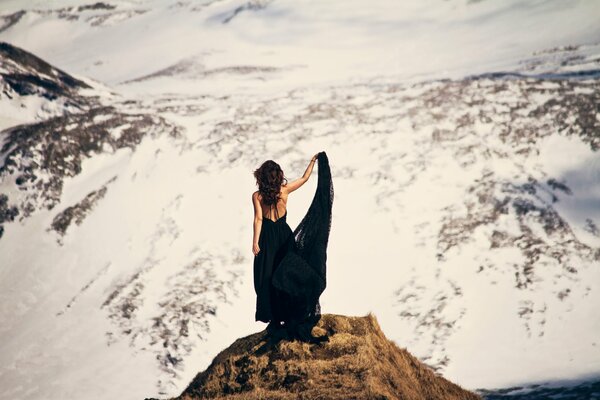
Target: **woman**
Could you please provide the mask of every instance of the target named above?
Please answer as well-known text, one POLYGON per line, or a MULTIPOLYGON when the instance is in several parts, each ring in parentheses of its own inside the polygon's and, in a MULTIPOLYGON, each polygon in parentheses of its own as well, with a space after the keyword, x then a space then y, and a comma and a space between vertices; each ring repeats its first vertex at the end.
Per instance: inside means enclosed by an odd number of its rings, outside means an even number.
POLYGON ((331 213, 333 197, 333 188, 327 155, 321 152, 313 156, 302 177, 291 182, 287 181, 279 165, 271 160, 265 161, 254 173, 259 190, 252 194, 254 210, 254 234, 252 250, 254 254, 254 285, 257 296, 255 320, 269 323, 267 331, 271 333, 281 333, 283 327, 288 337, 314 342, 327 340, 327 336, 316 338, 309 333, 320 317, 319 296, 325 288, 326 250, 331 223, 331 213), (294 232, 286 222, 288 196, 308 180, 317 161, 319 162, 319 174, 316 194, 307 213, 294 232))

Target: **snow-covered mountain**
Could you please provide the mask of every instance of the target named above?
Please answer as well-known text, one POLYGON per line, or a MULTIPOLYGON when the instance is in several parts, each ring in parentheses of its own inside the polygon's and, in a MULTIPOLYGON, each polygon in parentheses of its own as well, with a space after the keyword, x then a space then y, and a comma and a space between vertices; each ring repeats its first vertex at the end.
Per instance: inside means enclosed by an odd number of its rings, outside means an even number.
MULTIPOLYGON (((598 381, 600 373, 600 286, 600 4, 592 1, 404 1, 345 2, 124 0, 99 2, 2 0, 0 10, 0 398, 39 399, 175 396, 224 348, 236 339, 265 327, 254 320, 255 296, 252 285, 252 171, 266 159, 277 160, 290 180, 301 175, 313 154, 325 149, 330 160, 336 194, 328 256, 328 286, 320 301, 325 312, 349 315, 374 313, 388 337, 450 380, 472 390, 571 380, 598 381)), ((313 198, 315 180, 310 180, 289 202, 288 222, 294 229, 313 198)))

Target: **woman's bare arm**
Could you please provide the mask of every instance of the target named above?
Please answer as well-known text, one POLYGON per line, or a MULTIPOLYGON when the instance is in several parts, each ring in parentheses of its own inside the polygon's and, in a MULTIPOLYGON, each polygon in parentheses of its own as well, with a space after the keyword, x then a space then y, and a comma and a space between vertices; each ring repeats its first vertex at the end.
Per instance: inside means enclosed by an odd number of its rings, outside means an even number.
POLYGON ((317 154, 315 154, 309 163, 302 177, 288 183, 285 187, 288 193, 292 192, 302 186, 309 178, 312 173, 313 168, 317 158, 317 154))
POLYGON ((260 205, 260 202, 258 198, 258 190, 252 194, 252 199, 254 210, 253 235, 253 243, 252 250, 255 256, 257 255, 260 250, 258 245, 262 224, 262 220, 263 218, 262 213, 262 209, 260 205))

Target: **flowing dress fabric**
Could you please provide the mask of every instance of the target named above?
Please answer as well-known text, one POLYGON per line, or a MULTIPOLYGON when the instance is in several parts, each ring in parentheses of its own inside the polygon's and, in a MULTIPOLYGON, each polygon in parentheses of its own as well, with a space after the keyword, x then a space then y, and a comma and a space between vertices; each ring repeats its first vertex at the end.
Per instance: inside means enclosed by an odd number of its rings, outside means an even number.
POLYGON ((333 197, 334 193, 329 161, 325 152, 320 152, 317 157, 318 163, 318 180, 316 193, 306 214, 296 229, 292 232, 286 221, 287 210, 279 220, 274 221, 264 218, 259 243, 260 250, 254 260, 255 286, 257 297, 256 320, 267 322, 272 320, 279 321, 301 321, 310 319, 315 320, 322 314, 319 299, 326 286, 326 275, 327 247, 331 224, 333 197), (266 249, 265 253, 260 257, 262 250, 266 249))

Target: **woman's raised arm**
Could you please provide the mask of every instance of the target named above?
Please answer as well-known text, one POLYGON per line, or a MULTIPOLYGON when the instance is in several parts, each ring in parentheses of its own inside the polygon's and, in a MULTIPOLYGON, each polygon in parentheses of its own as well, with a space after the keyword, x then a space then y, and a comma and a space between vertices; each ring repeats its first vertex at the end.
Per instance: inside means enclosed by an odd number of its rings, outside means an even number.
POLYGON ((292 192, 302 186, 309 178, 312 172, 315 163, 317 158, 318 153, 313 156, 302 177, 288 183, 285 187, 288 193, 292 192))

